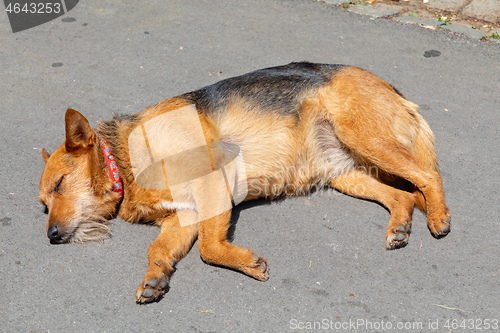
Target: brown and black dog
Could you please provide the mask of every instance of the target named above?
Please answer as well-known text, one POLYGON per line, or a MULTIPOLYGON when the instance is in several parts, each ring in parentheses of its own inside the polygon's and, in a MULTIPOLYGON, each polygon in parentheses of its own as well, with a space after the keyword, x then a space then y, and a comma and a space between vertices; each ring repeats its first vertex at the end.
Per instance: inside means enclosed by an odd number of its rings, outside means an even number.
MULTIPOLYGON (((309 193, 312 187, 330 186, 348 195, 380 202, 391 212, 386 238, 386 248, 393 249, 406 246, 411 229, 412 214, 415 205, 426 213, 430 231, 437 239, 449 233, 451 219, 445 200, 431 129, 419 113, 416 105, 408 101, 386 82, 370 73, 355 67, 301 62, 265 69, 221 81, 196 91, 166 100, 137 114, 115 116, 111 121, 102 122, 94 131, 80 113, 70 109, 65 113, 66 141, 51 156, 43 149, 46 166, 40 181, 40 200, 48 208, 47 234, 52 243, 100 241, 111 232, 106 221, 116 216, 130 222, 152 221, 161 228, 160 236, 149 246, 147 274, 136 292, 137 303, 156 301, 168 288, 168 282, 175 265, 190 249, 197 238, 201 258, 208 263, 238 270, 258 280, 268 280, 268 266, 266 260, 249 249, 233 245, 226 239, 232 211, 219 202, 225 201, 223 192, 234 188, 214 187, 202 179, 187 189, 182 200, 173 197, 165 165, 161 164, 166 185, 158 188, 138 185, 135 162, 131 159, 131 136, 142 128, 151 164, 155 153, 161 160, 172 145, 180 149, 198 146, 189 128, 200 128, 201 138, 207 147, 220 143, 231 143, 238 147, 243 158, 247 190, 243 200, 309 193), (179 110, 194 110, 195 120, 186 116, 179 123, 186 133, 175 134, 168 121, 155 120, 179 110), (220 206, 216 216, 195 217, 201 212, 197 207, 208 197, 212 198, 209 206, 220 206), (193 214, 193 223, 180 223, 181 214, 193 214), (156 139, 158 144, 154 148, 150 143, 156 139)), ((196 159, 191 158, 170 166, 176 173, 198 167, 196 159)), ((215 158, 211 153, 208 164, 214 172, 215 158)), ((177 113, 181 119, 186 112, 177 113)))

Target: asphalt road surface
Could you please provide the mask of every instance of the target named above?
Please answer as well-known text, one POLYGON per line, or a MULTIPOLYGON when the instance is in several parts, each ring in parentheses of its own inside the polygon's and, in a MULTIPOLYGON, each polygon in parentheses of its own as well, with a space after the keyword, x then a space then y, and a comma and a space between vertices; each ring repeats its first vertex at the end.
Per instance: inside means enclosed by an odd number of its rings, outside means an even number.
POLYGON ((499 136, 500 120, 500 47, 441 32, 351 13, 313 0, 275 1, 254 0, 198 1, 120 1, 81 1, 75 8, 57 20, 13 34, 4 11, 0 15, 0 141, 1 153, 0 184, 0 332, 11 332, 361 332, 457 332, 500 332, 499 206, 500 170, 499 136), (421 106, 421 112, 434 130, 448 204, 453 215, 451 235, 438 241, 429 234, 423 213, 415 212, 410 244, 401 250, 386 251, 384 245, 389 213, 378 204, 348 197, 331 190, 273 203, 257 202, 244 205, 234 213, 238 216, 233 243, 247 246, 268 259, 272 275, 265 284, 232 271, 202 263, 196 244, 179 266, 171 281, 171 289, 160 302, 142 306, 136 304, 133 296, 147 269, 147 247, 159 233, 156 227, 129 224, 117 219, 112 221, 113 237, 102 243, 51 246, 45 234, 46 217, 38 200, 38 181, 44 166, 40 149, 55 150, 64 140, 64 112, 70 106, 87 116, 92 126, 116 113, 137 112, 162 100, 250 70, 303 60, 356 65, 371 71, 397 87, 410 100, 421 106))

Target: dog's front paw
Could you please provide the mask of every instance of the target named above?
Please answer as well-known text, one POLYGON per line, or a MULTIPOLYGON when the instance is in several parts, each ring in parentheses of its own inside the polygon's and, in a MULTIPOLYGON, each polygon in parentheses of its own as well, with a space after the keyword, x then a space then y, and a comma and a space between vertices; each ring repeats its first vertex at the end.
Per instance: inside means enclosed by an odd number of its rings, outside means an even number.
POLYGON ((269 278, 269 267, 266 259, 265 258, 254 255, 254 263, 252 268, 248 270, 247 274, 248 274, 256 279, 260 281, 267 281, 269 278))
POLYGON ((406 222, 398 227, 389 231, 388 232, 386 238, 386 249, 391 250, 401 248, 408 244, 409 236, 411 232, 411 225, 407 222, 406 222))
POLYGON ((152 302, 158 299, 165 293, 168 291, 168 281, 163 272, 158 277, 154 277, 146 275, 146 277, 141 285, 137 290, 135 297, 137 303, 143 304, 152 302))

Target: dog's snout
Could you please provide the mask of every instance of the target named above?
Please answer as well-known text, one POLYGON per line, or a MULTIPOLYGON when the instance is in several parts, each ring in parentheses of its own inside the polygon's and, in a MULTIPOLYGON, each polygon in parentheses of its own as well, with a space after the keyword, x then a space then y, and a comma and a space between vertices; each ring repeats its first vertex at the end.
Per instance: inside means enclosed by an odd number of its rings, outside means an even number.
POLYGON ((62 240, 59 228, 57 225, 54 225, 49 228, 47 232, 47 235, 50 240, 54 242, 59 242, 62 240))

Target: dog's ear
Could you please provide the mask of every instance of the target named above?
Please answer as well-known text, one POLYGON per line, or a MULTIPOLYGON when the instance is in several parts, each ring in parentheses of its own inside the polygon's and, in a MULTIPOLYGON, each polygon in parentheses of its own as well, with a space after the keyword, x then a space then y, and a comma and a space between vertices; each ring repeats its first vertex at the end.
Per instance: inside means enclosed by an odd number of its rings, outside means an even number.
POLYGON ((93 146, 95 142, 95 134, 90 127, 87 119, 77 111, 72 109, 68 109, 65 116, 66 138, 65 146, 67 151, 71 152, 75 151, 79 149, 87 149, 93 146))
POLYGON ((46 164, 47 162, 50 157, 50 155, 44 147, 42 150, 42 156, 45 162, 46 164))

